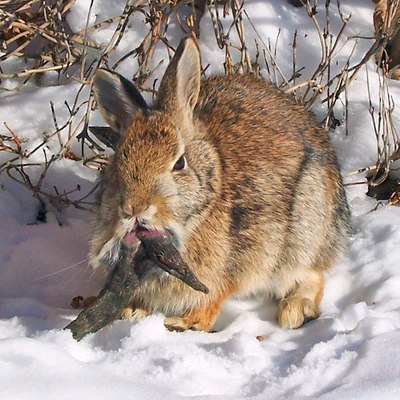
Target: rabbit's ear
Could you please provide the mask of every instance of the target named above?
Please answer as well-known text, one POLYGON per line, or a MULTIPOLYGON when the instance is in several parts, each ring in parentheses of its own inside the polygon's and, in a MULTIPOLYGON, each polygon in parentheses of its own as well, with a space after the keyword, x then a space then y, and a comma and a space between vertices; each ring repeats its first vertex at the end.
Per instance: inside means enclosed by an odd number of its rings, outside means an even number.
POLYGON ((96 100, 99 106, 102 115, 113 131, 122 134, 128 127, 137 112, 147 112, 147 104, 134 85, 119 74, 104 69, 100 69, 95 72, 93 83, 93 88, 96 100))
POLYGON ((186 38, 181 41, 179 46, 165 73, 160 86, 158 100, 158 107, 167 110, 173 110, 177 108, 182 111, 188 111, 191 113, 197 102, 200 90, 201 68, 200 54, 197 44, 193 38, 186 38))

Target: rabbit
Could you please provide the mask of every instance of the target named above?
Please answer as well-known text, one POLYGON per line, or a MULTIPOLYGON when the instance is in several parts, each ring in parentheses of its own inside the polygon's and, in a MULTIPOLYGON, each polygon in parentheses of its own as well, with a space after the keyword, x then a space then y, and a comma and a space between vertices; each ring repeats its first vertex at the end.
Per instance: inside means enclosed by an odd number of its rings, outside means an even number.
POLYGON ((196 40, 190 37, 182 40, 161 81, 157 99, 150 108, 132 83, 115 72, 99 68, 93 79, 94 95, 104 119, 111 128, 115 152, 101 179, 98 205, 95 212, 89 255, 90 264, 95 268, 104 265, 113 266, 117 260, 122 243, 133 249, 137 242, 136 231, 146 230, 154 235, 165 232, 172 236, 175 244, 188 266, 209 289, 208 294, 195 291, 176 278, 158 270, 150 271, 133 297, 134 315, 142 317, 158 311, 165 315, 164 325, 170 330, 212 330, 224 300, 232 296, 266 295, 277 301, 277 322, 283 328, 294 329, 317 317, 324 287, 324 272, 332 268, 344 250, 349 227, 349 210, 334 150, 325 131, 319 127, 311 114, 272 84, 251 74, 218 76, 202 80, 200 52, 196 40))

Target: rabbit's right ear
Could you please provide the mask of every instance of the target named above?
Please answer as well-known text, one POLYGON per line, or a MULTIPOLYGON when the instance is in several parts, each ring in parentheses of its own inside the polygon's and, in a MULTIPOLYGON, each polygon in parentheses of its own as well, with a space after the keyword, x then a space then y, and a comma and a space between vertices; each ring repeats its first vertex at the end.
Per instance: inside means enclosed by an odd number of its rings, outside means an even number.
POLYGON ((196 105, 200 91, 201 75, 201 68, 200 53, 197 44, 193 38, 189 37, 182 40, 176 51, 174 56, 169 65, 161 82, 158 97, 158 108, 171 111, 176 110, 191 115, 193 110, 196 105))
POLYGON ((103 69, 98 69, 95 74, 93 80, 93 89, 97 103, 104 118, 109 125, 113 130, 121 135, 127 128, 133 119, 135 114, 139 112, 147 112, 148 107, 145 101, 133 84, 119 74, 103 69))

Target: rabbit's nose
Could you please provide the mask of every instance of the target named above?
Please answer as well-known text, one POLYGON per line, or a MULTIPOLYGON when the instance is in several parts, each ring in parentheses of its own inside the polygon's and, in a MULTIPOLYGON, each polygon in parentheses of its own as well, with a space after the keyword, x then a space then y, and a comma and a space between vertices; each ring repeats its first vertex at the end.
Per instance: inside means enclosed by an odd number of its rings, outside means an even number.
POLYGON ((124 218, 129 218, 133 217, 133 210, 131 205, 129 204, 123 204, 121 207, 121 213, 124 218))
POLYGON ((124 218, 134 218, 138 220, 151 220, 154 216, 157 210, 156 206, 152 205, 137 206, 135 207, 130 204, 124 204, 121 208, 122 213, 124 218))
POLYGON ((124 218, 136 218, 148 207, 146 206, 137 206, 135 207, 128 203, 123 205, 122 204, 121 211, 124 218))
POLYGON ((123 218, 132 218, 134 215, 133 208, 130 204, 126 203, 127 204, 123 204, 120 208, 121 213, 123 218))

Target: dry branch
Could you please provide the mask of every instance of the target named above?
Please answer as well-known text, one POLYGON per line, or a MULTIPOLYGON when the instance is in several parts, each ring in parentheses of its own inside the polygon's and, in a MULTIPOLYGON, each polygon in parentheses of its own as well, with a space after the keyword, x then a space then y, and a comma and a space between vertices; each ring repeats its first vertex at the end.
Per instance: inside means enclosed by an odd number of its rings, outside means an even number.
MULTIPOLYGON (((391 44, 398 35, 398 0, 388 1, 386 8, 375 16, 375 28, 378 35, 360 62, 352 65, 352 53, 339 72, 333 74, 333 65, 343 46, 353 40, 355 49, 360 38, 345 38, 345 31, 352 18, 343 14, 339 3, 302 0, 290 2, 305 6, 295 11, 306 13, 311 20, 318 35, 321 51, 321 58, 318 67, 305 78, 303 67, 297 65, 299 38, 294 32, 292 43, 292 68, 290 77, 286 77, 279 65, 278 58, 281 45, 279 36, 272 40, 261 35, 246 10, 246 4, 243 0, 217 1, 195 0, 127 0, 121 14, 90 26, 88 15, 85 29, 73 33, 65 18, 73 6, 74 0, 28 0, 0 1, 0 38, 3 44, 2 60, 20 56, 25 60, 24 68, 14 71, 0 69, 0 89, 10 91, 10 86, 1 84, 8 80, 19 83, 14 90, 20 90, 31 78, 39 83, 42 75, 56 72, 58 77, 66 77, 81 83, 71 104, 65 103, 69 115, 63 122, 57 117, 59 111, 52 105, 50 117, 54 122, 54 131, 44 133, 42 142, 32 149, 25 143, 18 143, 19 135, 11 133, 8 125, 4 125, 5 133, 0 132, 0 151, 8 154, 8 159, 0 166, 0 170, 31 191, 39 201, 52 204, 59 209, 72 205, 81 208, 90 207, 91 199, 84 195, 80 199, 71 200, 71 190, 46 190, 46 174, 57 160, 68 158, 90 168, 101 169, 108 163, 108 156, 103 145, 115 147, 112 143, 106 143, 98 127, 89 126, 92 111, 97 107, 90 89, 91 78, 100 65, 115 69, 132 57, 137 60, 137 66, 130 77, 140 89, 156 95, 157 89, 156 81, 149 82, 154 72, 164 60, 154 60, 156 46, 163 46, 171 57, 174 51, 169 40, 169 27, 173 19, 181 26, 182 35, 207 35, 199 30, 199 19, 207 11, 212 19, 215 39, 225 57, 225 73, 258 73, 262 70, 268 71, 268 78, 287 92, 293 94, 308 110, 318 103, 326 103, 325 128, 333 128, 344 121, 348 134, 348 87, 371 57, 382 57, 381 65, 384 76, 395 59, 391 44), (115 55, 133 16, 139 14, 144 19, 148 30, 140 42, 136 42, 123 54, 115 55), (106 27, 114 30, 108 42, 100 44, 95 42, 96 32, 106 27), (340 16, 341 24, 338 33, 331 32, 331 17, 334 13, 340 16), (29 175, 33 169, 40 169, 42 178, 39 187, 29 175), (29 161, 38 152, 43 152, 42 163, 29 161), (247 29, 251 29, 257 38, 255 43, 249 43, 247 29), (43 149, 51 144, 53 151, 47 160, 43 149), (255 59, 251 59, 249 48, 254 45, 257 51, 255 59), (342 103, 343 118, 334 114, 342 103), (71 150, 77 141, 81 142, 80 151, 71 150)), ((382 177, 381 171, 388 171, 398 147, 398 138, 391 120, 392 106, 387 84, 382 81, 381 94, 384 99, 374 112, 377 146, 377 162, 371 180, 375 185, 382 177)), ((382 5, 383 1, 373 0, 382 5)))

